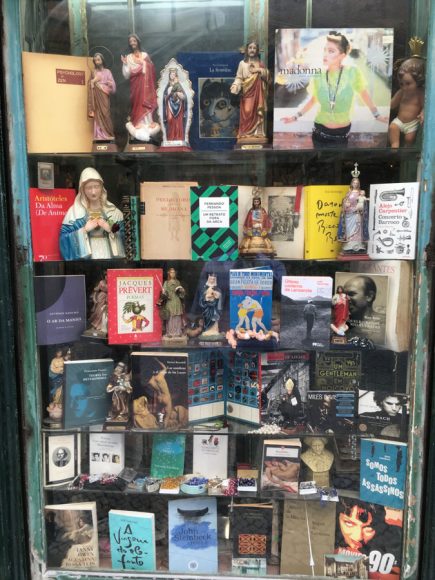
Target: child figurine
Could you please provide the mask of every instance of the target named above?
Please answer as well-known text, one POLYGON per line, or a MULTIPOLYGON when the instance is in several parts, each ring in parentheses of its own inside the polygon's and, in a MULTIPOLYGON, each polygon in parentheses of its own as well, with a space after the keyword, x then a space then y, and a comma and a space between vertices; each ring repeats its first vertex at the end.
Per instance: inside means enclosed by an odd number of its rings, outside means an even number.
POLYGON ((404 143, 408 146, 412 145, 415 141, 418 129, 424 118, 424 94, 425 72, 425 60, 419 55, 423 42, 416 38, 410 40, 409 45, 413 52, 412 56, 398 63, 397 77, 401 88, 395 93, 391 101, 391 110, 397 110, 397 115, 390 124, 389 129, 389 137, 391 148, 399 148, 400 144, 400 134, 404 133, 404 143))

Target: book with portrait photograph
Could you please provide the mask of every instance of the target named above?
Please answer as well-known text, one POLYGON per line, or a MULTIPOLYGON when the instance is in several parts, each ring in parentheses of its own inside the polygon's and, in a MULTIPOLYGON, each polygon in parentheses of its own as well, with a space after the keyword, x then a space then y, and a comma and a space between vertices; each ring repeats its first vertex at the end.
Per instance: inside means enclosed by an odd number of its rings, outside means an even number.
POLYGON ((386 146, 390 106, 393 66, 393 42, 394 36, 392 28, 348 28, 334 30, 322 28, 292 29, 276 29, 275 37, 274 114, 273 137, 273 149, 306 149, 328 147, 376 148, 386 146))
POLYGON ((293 494, 298 494, 300 463, 301 443, 300 439, 293 438, 291 439, 267 439, 263 441, 263 451, 261 481, 261 487, 263 491, 284 491, 293 494))
POLYGON ((125 437, 124 433, 89 433, 89 475, 113 474, 118 475, 124 469, 125 459, 125 437))
POLYGON ((405 440, 407 436, 409 417, 409 395, 383 390, 358 390, 358 431, 362 436, 371 437, 381 437, 405 440))
POLYGON ((47 543, 47 567, 52 568, 85 569, 94 569, 99 567, 99 561, 97 515, 96 502, 77 502, 66 504, 46 505, 44 509, 46 537, 47 543))
POLYGON ((386 338, 388 297, 388 289, 389 279, 388 275, 351 272, 335 272, 335 288, 342 286, 345 294, 348 296, 349 314, 348 324, 349 328, 346 332, 347 341, 353 339, 360 342, 367 339, 377 346, 386 347, 386 338))
POLYGON ((356 404, 354 391, 334 391, 309 391, 307 395, 307 408, 309 421, 309 425, 314 433, 347 433, 352 432, 355 428, 356 404))
POLYGON ((81 450, 80 441, 81 443, 80 435, 76 433, 55 435, 44 433, 44 445, 43 449, 44 453, 44 487, 60 486, 73 480, 80 472, 81 450))

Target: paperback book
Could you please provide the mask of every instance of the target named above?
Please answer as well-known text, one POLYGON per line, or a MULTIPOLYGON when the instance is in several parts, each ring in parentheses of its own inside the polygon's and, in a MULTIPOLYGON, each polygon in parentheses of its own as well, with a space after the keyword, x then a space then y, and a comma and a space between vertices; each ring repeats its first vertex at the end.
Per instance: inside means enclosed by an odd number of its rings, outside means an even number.
POLYGON ((193 437, 193 473, 199 473, 206 478, 211 479, 218 477, 222 479, 227 479, 228 475, 228 428, 223 428, 218 431, 214 430, 211 424, 209 429, 205 426, 203 432, 195 430, 193 437))
POLYGON ((273 270, 261 267, 255 268, 235 270, 230 270, 230 327, 237 331, 251 331, 258 332, 263 331, 264 335, 272 329, 272 304, 273 270))
POLYGON ((409 409, 409 396, 405 394, 401 394, 383 390, 369 391, 359 389, 358 414, 359 415, 358 426, 359 433, 364 436, 379 437, 385 437, 397 439, 406 439, 408 431, 409 409))
POLYGON ((140 245, 139 222, 140 215, 139 196, 135 195, 126 195, 122 197, 122 202, 121 207, 124 220, 124 242, 125 256, 128 261, 136 261, 140 260, 140 245))
POLYGON ((89 475, 113 474, 117 475, 124 469, 125 461, 125 435, 122 433, 89 433, 89 475))
POLYGON ((75 433, 60 435, 53 435, 45 433, 44 436, 44 487, 50 487, 59 486, 74 480, 75 477, 81 473, 80 468, 81 453, 80 442, 81 440, 79 434, 75 433))
POLYGON ((111 555, 112 569, 121 570, 132 570, 155 571, 156 567, 155 538, 155 517, 153 513, 135 511, 115 510, 109 510, 110 549, 111 555))
POLYGON ((272 532, 273 507, 272 503, 249 503, 243 504, 235 503, 233 506, 233 511, 231 515, 233 549, 232 547, 233 558, 263 558, 268 559, 271 555, 272 532))
POLYGON ((324 575, 329 578, 357 578, 363 580, 369 579, 369 563, 367 555, 324 554, 324 575))
POLYGON ((316 351, 315 357, 313 377, 314 381, 314 390, 324 391, 329 390, 352 391, 360 386, 361 382, 362 365, 362 353, 356 350, 350 351, 341 351, 316 351))
POLYGON ((351 391, 332 391, 309 391, 307 397, 307 402, 309 421, 309 425, 314 433, 328 433, 343 434, 351 432, 356 428, 355 420, 356 410, 355 392, 351 391))
POLYGON ((297 494, 299 481, 300 465, 301 441, 295 437, 291 439, 272 439, 263 441, 263 452, 261 482, 262 491, 285 491, 293 494, 297 494))
POLYGON ((151 463, 151 477, 161 479, 169 477, 177 477, 184 474, 184 466, 186 439, 185 434, 166 433, 153 435, 153 441, 151 463))

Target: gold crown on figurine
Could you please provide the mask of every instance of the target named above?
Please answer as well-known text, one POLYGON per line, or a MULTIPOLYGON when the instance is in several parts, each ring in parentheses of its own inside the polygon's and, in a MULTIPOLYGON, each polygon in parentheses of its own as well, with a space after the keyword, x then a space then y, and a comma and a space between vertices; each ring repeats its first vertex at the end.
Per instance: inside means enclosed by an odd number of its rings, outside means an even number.
POLYGON ((354 178, 358 178, 360 174, 360 171, 358 169, 358 163, 356 162, 355 161, 354 168, 351 172, 352 177, 354 178))
POLYGON ((424 45, 424 41, 418 37, 414 36, 416 37, 413 37, 409 40, 408 45, 410 47, 411 53, 411 57, 414 57, 423 58, 422 54, 422 50, 424 45))

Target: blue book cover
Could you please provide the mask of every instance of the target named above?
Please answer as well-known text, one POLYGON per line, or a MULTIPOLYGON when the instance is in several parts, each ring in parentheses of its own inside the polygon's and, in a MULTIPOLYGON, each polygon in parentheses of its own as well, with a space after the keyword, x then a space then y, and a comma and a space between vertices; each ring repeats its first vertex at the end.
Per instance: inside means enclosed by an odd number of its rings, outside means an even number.
POLYGON ((153 440, 151 464, 151 476, 155 478, 177 477, 184 474, 184 466, 186 438, 185 434, 167 433, 160 433, 153 436, 153 440))
POLYGON ((266 333, 272 329, 272 299, 273 273, 271 269, 251 268, 253 269, 230 270, 230 328, 236 330, 252 330, 257 332, 261 330, 266 333))
POLYGON ((169 571, 173 573, 197 573, 214 574, 218 572, 218 544, 217 521, 217 509, 216 498, 203 497, 168 501, 168 528, 169 560, 169 571))
POLYGON ((154 514, 152 513, 118 510, 109 510, 109 519, 110 543, 112 569, 152 571, 156 570, 155 537, 154 514))
POLYGON ((217 150, 232 149, 235 144, 239 123, 239 97, 231 93, 230 88, 235 78, 238 65, 243 56, 238 52, 179 52, 176 59, 189 72, 189 76, 194 92, 194 102, 192 123, 190 133, 190 142, 193 149, 208 150, 217 150))
POLYGON ((49 276, 34 276, 34 286, 36 317, 37 345, 43 345, 62 344, 76 341, 80 339, 81 335, 86 328, 86 306, 85 275, 51 275, 49 276))
POLYGON ((95 359, 89 360, 65 361, 64 370, 63 406, 64 418, 64 428, 86 427, 93 424, 103 423, 107 417, 111 402, 111 396, 105 391, 113 373, 114 363, 113 359, 95 359))
POLYGON ((407 443, 377 439, 361 439, 361 458, 360 469, 361 473, 360 484, 360 496, 363 501, 379 504, 390 508, 403 509, 404 505, 406 472, 407 454, 407 443))

